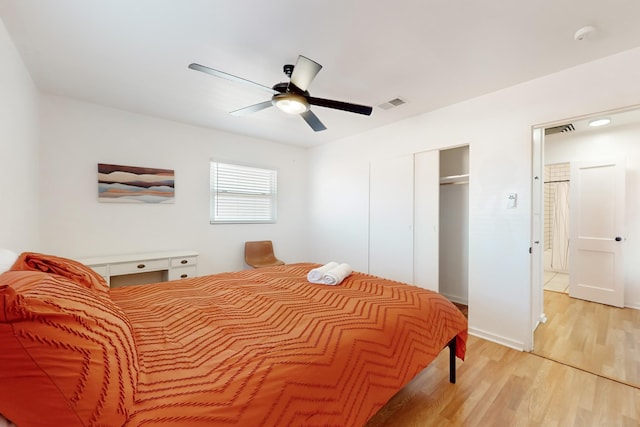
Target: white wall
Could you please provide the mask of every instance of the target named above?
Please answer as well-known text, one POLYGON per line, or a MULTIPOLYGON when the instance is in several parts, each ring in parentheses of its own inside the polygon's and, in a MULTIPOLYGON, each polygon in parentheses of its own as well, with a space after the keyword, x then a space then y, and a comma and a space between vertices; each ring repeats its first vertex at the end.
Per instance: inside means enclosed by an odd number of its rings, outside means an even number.
MULTIPOLYGON (((310 161, 310 215, 312 235, 311 258, 321 260, 340 258, 352 263, 358 269, 366 268, 368 199, 367 166, 369 160, 466 144, 470 144, 469 302, 470 332, 517 348, 530 348, 532 339, 530 271, 531 195, 531 154, 532 126, 563 119, 640 103, 640 87, 637 83, 637 72, 640 67, 640 48, 623 53, 419 116, 379 129, 314 148, 310 161), (518 208, 506 209, 506 195, 512 192, 518 193, 518 208)), ((386 114, 381 109, 373 114, 386 114)))
POLYGON ((38 96, 37 91, 17 51, 6 30, 4 24, 0 19, 0 248, 6 248, 18 252, 29 250, 38 250, 40 246, 38 212, 38 123, 37 108, 38 96))
POLYGON ((40 187, 43 243, 45 251, 67 257, 79 257, 178 249, 193 249, 200 253, 198 274, 244 269, 243 252, 245 240, 273 240, 277 256, 287 262, 307 261, 307 213, 306 188, 307 150, 299 148, 150 117, 60 97, 43 95, 41 99, 41 135, 42 155, 40 187), (277 224, 209 225, 209 162, 211 158, 278 169, 278 220, 277 224), (175 171, 176 203, 166 205, 101 203, 97 202, 97 163, 105 163, 171 169, 175 171))
POLYGON ((586 132, 546 137, 545 145, 545 163, 549 164, 576 161, 598 160, 609 158, 624 158, 626 162, 626 209, 625 214, 626 220, 624 250, 625 306, 640 308, 640 265, 636 260, 640 259, 640 123, 617 127, 607 128, 586 132))

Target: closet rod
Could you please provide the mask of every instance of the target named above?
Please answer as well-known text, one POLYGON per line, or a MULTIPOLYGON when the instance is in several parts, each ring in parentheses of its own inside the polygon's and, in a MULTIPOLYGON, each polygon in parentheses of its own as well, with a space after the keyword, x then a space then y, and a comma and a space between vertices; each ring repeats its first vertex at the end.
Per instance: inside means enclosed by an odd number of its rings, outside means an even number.
POLYGON ((549 181, 545 181, 544 184, 551 183, 555 183, 570 182, 570 180, 568 179, 566 180, 559 180, 549 181))
POLYGON ((452 185, 469 184, 469 181, 467 180, 465 181, 461 181, 445 182, 441 182, 439 186, 452 185))

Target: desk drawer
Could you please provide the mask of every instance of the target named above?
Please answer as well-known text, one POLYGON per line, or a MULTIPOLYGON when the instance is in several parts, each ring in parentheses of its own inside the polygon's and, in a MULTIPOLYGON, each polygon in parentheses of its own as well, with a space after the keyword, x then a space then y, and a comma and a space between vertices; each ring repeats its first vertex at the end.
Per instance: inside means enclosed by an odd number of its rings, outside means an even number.
POLYGON ((180 267, 187 266, 196 265, 197 261, 197 257, 193 256, 195 257, 191 257, 175 258, 171 259, 171 267, 180 267))
POLYGON ((162 259, 160 260, 139 261, 123 263, 113 264, 110 267, 110 275, 115 275, 130 274, 148 271, 169 270, 169 259, 162 259))
POLYGON ((174 268, 169 270, 168 280, 178 280, 180 279, 196 277, 197 273, 197 266, 189 266, 191 267, 178 268, 174 268))

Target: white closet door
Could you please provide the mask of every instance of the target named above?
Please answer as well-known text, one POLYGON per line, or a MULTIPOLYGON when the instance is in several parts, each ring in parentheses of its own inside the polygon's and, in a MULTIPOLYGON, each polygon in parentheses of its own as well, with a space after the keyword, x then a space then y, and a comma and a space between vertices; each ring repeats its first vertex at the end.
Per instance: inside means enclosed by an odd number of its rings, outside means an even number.
POLYGON ((415 211, 414 256, 414 276, 416 285, 430 290, 439 291, 439 198, 440 154, 438 150, 414 154, 414 161, 415 211))
POLYGON ((385 159, 372 162, 370 166, 370 208, 369 231, 369 273, 377 276, 413 284, 413 184, 413 155, 385 159))

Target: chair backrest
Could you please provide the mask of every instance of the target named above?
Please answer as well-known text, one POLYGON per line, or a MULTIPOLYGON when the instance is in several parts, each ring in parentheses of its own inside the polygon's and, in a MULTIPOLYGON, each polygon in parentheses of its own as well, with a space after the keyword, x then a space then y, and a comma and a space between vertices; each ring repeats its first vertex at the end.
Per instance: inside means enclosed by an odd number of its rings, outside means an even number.
POLYGON ((251 241, 245 242, 245 249, 244 253, 245 257, 245 262, 249 265, 255 268, 278 265, 283 265, 284 262, 276 258, 274 253, 272 241, 268 240, 263 241, 251 241))

